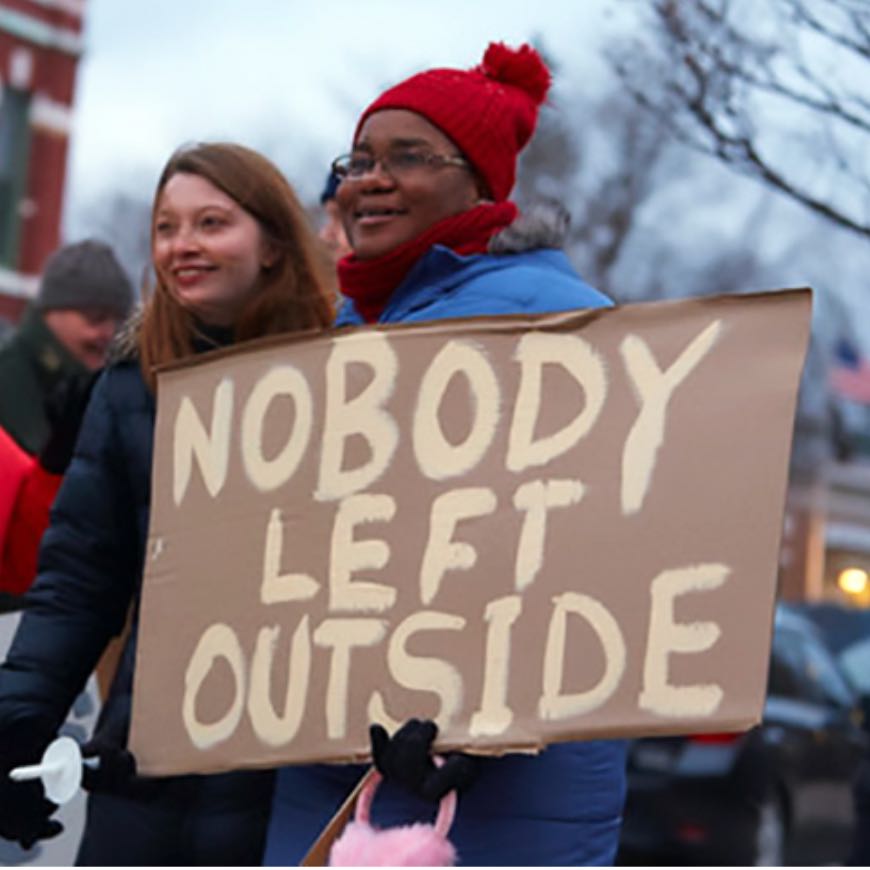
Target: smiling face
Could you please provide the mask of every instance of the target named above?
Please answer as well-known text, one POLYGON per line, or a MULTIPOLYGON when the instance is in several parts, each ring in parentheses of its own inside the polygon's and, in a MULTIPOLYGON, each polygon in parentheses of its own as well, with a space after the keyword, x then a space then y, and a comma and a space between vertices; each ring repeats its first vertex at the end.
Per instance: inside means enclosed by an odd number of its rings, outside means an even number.
POLYGON ((155 212, 152 233, 152 254, 155 267, 166 287, 182 306, 195 314, 204 323, 222 326, 232 326, 247 302, 258 290, 261 271, 271 263, 261 229, 256 219, 230 197, 201 176, 178 172, 168 180, 161 192, 155 212))
POLYGON ((43 314, 44 321, 68 352, 90 370, 96 370, 104 365, 110 345, 119 325, 119 317, 114 311, 98 307, 90 307, 81 309, 50 309, 43 314))
MULTIPOLYGON (((338 189, 336 197, 350 244, 359 259, 369 259, 380 256, 416 237, 440 220, 472 208, 479 201, 479 191, 474 175, 467 167, 452 165, 432 166, 427 164, 392 176, 378 161, 372 171, 358 178, 345 178, 338 189)), ((367 118, 354 145, 354 152, 379 158, 400 152, 413 150, 446 156, 461 156, 450 139, 422 116, 406 110, 389 109, 376 112, 367 118)))

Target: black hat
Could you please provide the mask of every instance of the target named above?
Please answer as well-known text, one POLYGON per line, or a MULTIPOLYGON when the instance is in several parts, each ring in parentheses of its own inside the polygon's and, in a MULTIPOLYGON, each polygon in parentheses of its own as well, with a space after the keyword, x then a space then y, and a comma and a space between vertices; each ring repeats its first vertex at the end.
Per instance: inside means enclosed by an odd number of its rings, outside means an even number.
POLYGON ((43 310, 99 308, 111 310, 121 319, 127 318, 133 303, 133 289, 129 279, 109 246, 93 239, 61 247, 51 255, 45 265, 39 290, 35 302, 37 307, 43 310))

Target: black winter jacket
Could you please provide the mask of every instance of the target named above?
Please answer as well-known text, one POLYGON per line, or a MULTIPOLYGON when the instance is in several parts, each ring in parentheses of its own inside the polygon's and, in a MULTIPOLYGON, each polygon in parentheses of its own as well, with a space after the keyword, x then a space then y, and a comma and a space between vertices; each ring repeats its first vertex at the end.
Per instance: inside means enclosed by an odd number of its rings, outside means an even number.
MULTIPOLYGON (((10 719, 37 718, 57 729, 90 675, 109 639, 121 632, 131 603, 137 608, 147 534, 155 406, 135 361, 126 361, 109 368, 97 382, 86 413, 77 447, 51 512, 51 522, 41 545, 37 580, 28 594, 26 609, 7 659, 0 671, 0 727, 10 719)), ((129 708, 136 618, 102 718, 120 715, 120 707, 129 708)))
POLYGON ((85 378, 89 372, 64 346, 46 324, 40 311, 31 305, 26 311, 16 331, 0 348, 0 424, 24 450, 32 454, 38 453, 48 439, 50 427, 46 404, 53 390, 63 381, 72 377, 85 378))
MULTIPOLYGON (((98 380, 85 415, 76 450, 52 510, 51 523, 41 546, 37 579, 27 596, 26 609, 5 663, 0 668, 0 738, 11 722, 30 721, 37 733, 54 733, 89 677, 108 641, 121 632, 132 605, 132 628, 98 726, 114 734, 126 734, 131 704, 140 593, 148 528, 155 403, 135 360, 124 360, 109 367, 98 380)), ((272 791, 272 771, 137 780, 120 787, 121 795, 113 804, 111 795, 102 795, 90 806, 83 850, 85 863, 141 863, 214 864, 259 862, 272 791), (176 827, 167 829, 166 819, 150 824, 147 815, 158 804, 176 827), (130 836, 141 838, 139 861, 130 853, 130 836)))

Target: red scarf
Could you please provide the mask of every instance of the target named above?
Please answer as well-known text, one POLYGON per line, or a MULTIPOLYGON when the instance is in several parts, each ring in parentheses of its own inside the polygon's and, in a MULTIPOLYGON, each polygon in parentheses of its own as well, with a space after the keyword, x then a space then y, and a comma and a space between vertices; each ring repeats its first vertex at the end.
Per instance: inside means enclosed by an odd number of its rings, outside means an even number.
POLYGON ((366 322, 376 322, 393 293, 417 261, 436 244, 442 245, 461 255, 485 253, 491 237, 512 223, 519 212, 514 203, 507 201, 495 204, 483 204, 435 223, 421 234, 379 257, 360 261, 353 253, 338 262, 338 274, 342 293, 353 301, 357 310, 366 322))

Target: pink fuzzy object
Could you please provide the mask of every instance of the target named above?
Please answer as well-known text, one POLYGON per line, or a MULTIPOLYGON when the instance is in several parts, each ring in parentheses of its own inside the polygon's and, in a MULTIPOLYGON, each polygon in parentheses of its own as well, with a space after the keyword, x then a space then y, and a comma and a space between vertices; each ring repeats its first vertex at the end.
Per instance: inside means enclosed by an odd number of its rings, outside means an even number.
POLYGON ((432 825, 421 823, 381 830, 375 829, 369 824, 354 821, 350 823, 339 840, 333 846, 330 857, 330 866, 454 866, 456 857, 455 850, 451 843, 434 829, 432 825))
POLYGON ((381 779, 381 775, 373 770, 358 799, 354 821, 349 824, 332 848, 329 861, 330 866, 454 866, 456 859, 455 847, 446 839, 455 814, 457 793, 451 792, 442 799, 435 824, 420 823, 388 829, 375 829, 370 823, 370 810, 375 791, 381 779))

